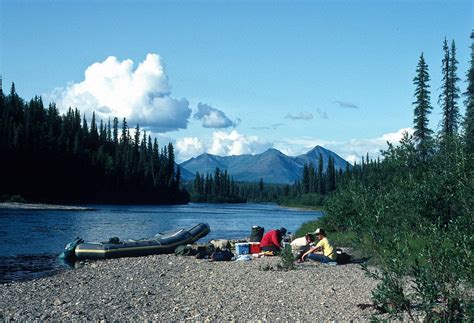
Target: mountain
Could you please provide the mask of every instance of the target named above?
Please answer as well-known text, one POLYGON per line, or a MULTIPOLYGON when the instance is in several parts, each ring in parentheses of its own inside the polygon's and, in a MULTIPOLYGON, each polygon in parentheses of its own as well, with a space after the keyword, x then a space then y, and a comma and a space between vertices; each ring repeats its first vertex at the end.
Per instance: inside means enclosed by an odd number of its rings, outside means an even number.
POLYGON ((257 182, 262 178, 265 183, 293 183, 301 177, 304 165, 312 162, 317 169, 320 153, 323 158, 323 168, 327 168, 329 156, 333 157, 335 162, 336 170, 345 169, 349 163, 335 153, 320 146, 316 146, 305 154, 293 157, 284 154, 276 149, 270 149, 260 154, 252 155, 225 156, 225 157, 205 153, 190 159, 180 164, 184 174, 185 170, 189 172, 182 178, 188 180, 193 179, 196 172, 203 174, 209 173, 213 174, 217 166, 222 170, 227 170, 230 175, 237 181, 250 182, 257 182), (187 174, 193 174, 192 178, 187 178, 187 174))
POLYGON ((305 154, 295 157, 303 165, 312 162, 317 169, 319 161, 319 156, 322 155, 323 159, 323 168, 326 169, 328 164, 329 156, 332 156, 334 160, 336 170, 342 169, 344 171, 348 162, 341 157, 335 153, 331 151, 320 146, 316 146, 305 154))

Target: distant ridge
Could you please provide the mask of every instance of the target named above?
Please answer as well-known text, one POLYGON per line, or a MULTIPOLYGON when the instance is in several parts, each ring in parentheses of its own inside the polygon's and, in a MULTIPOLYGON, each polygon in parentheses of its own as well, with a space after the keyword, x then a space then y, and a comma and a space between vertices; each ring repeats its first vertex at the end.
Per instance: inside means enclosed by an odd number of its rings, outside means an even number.
POLYGON ((196 172, 201 174, 214 173, 216 166, 223 170, 227 170, 230 175, 237 181, 250 182, 258 182, 262 177, 265 183, 293 183, 301 177, 304 165, 312 162, 316 168, 318 166, 320 153, 323 158, 323 166, 326 171, 328 163, 330 155, 334 158, 336 170, 340 169, 345 170, 347 164, 350 168, 351 166, 347 161, 335 153, 320 146, 316 146, 306 153, 298 156, 288 156, 276 149, 269 149, 261 154, 251 155, 248 154, 235 156, 227 156, 223 157, 205 153, 181 163, 180 166, 186 172, 183 172, 183 179, 188 180, 193 179, 196 172), (190 174, 192 174, 191 178, 186 177, 190 174))

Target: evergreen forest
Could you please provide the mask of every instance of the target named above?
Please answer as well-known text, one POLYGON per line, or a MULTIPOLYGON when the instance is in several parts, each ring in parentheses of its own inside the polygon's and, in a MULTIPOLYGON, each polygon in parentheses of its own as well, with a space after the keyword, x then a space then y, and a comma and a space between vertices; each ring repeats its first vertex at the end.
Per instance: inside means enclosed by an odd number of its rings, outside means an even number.
MULTIPOLYGON (((258 202, 274 202, 280 205, 315 208, 320 208, 324 203, 327 196, 336 189, 337 182, 350 176, 352 170, 347 167, 344 173, 341 169, 338 173, 335 167, 334 160, 331 156, 329 157, 327 169, 323 170, 323 158, 320 154, 317 170, 312 163, 304 164, 301 181, 296 181, 293 185, 283 184, 264 183, 263 177, 257 183, 245 182, 236 182, 231 175, 227 171, 216 168, 214 174, 201 174, 197 171, 193 182, 186 185, 186 189, 190 192, 192 202, 233 203, 258 202)), ((358 167, 357 164, 353 171, 357 172, 358 167)))
POLYGON ((89 125, 85 115, 81 116, 79 109, 70 109, 62 116, 54 103, 45 108, 40 97, 35 97, 26 103, 16 92, 14 83, 12 84, 10 92, 7 96, 0 90, 0 179, 0 197, 5 200, 12 196, 18 196, 31 202, 70 203, 146 203, 161 204, 188 203, 190 194, 180 188, 180 168, 175 165, 174 149, 171 143, 162 147, 137 125, 131 132, 125 118, 120 125, 118 119, 97 122, 94 112, 89 125))

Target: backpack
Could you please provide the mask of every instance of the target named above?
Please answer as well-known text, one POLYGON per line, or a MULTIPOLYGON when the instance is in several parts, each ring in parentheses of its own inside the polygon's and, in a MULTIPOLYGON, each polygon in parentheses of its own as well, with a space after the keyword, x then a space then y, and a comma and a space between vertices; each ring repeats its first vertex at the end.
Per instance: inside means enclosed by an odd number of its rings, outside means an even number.
POLYGON ((338 265, 342 265, 350 263, 351 261, 352 256, 344 252, 340 249, 336 249, 337 258, 336 259, 338 265))
POLYGON ((223 239, 218 239, 216 240, 211 240, 210 243, 215 248, 213 249, 219 250, 228 249, 230 248, 230 244, 229 240, 223 239))
POLYGON ((222 250, 224 251, 216 251, 211 254, 210 259, 213 261, 231 261, 234 256, 235 255, 231 252, 227 250, 222 250))
POLYGON ((121 243, 119 238, 117 237, 111 237, 113 238, 109 238, 109 240, 105 243, 114 244, 119 244, 121 243))
POLYGON ((249 239, 250 242, 259 242, 262 240, 264 232, 264 228, 259 226, 253 226, 251 230, 251 233, 249 239))
POLYGON ((208 259, 212 253, 216 250, 213 245, 214 244, 208 243, 195 243, 197 244, 192 244, 191 247, 195 253, 196 260, 197 259, 208 259))
POLYGON ((174 254, 177 256, 189 256, 196 255, 197 252, 190 246, 184 245, 180 245, 175 249, 174 254))

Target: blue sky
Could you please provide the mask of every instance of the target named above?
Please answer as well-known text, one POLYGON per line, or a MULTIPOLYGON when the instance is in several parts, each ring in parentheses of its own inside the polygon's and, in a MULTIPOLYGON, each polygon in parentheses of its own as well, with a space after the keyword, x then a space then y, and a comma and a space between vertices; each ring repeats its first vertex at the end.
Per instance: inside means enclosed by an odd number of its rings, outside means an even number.
MULTIPOLYGON (((422 51, 430 68, 433 111, 431 125, 436 130, 441 112, 437 104, 443 39, 455 40, 458 49, 459 75, 464 81, 470 55, 470 33, 473 27, 473 1, 156 1, 39 1, 1 0, 1 40, 0 63, 5 89, 14 80, 19 94, 27 100, 38 93, 47 101, 54 100, 62 109, 72 104, 89 115, 96 109, 105 120, 110 116, 127 117, 131 123, 138 122, 159 137, 160 142, 173 141, 180 161, 206 151, 222 155, 261 152, 271 146, 291 155, 302 154, 318 143, 353 161, 368 152, 374 156, 387 140, 395 141, 404 129, 412 127, 413 78, 419 56, 422 51)), ((465 82, 458 84, 464 92, 465 82)))

